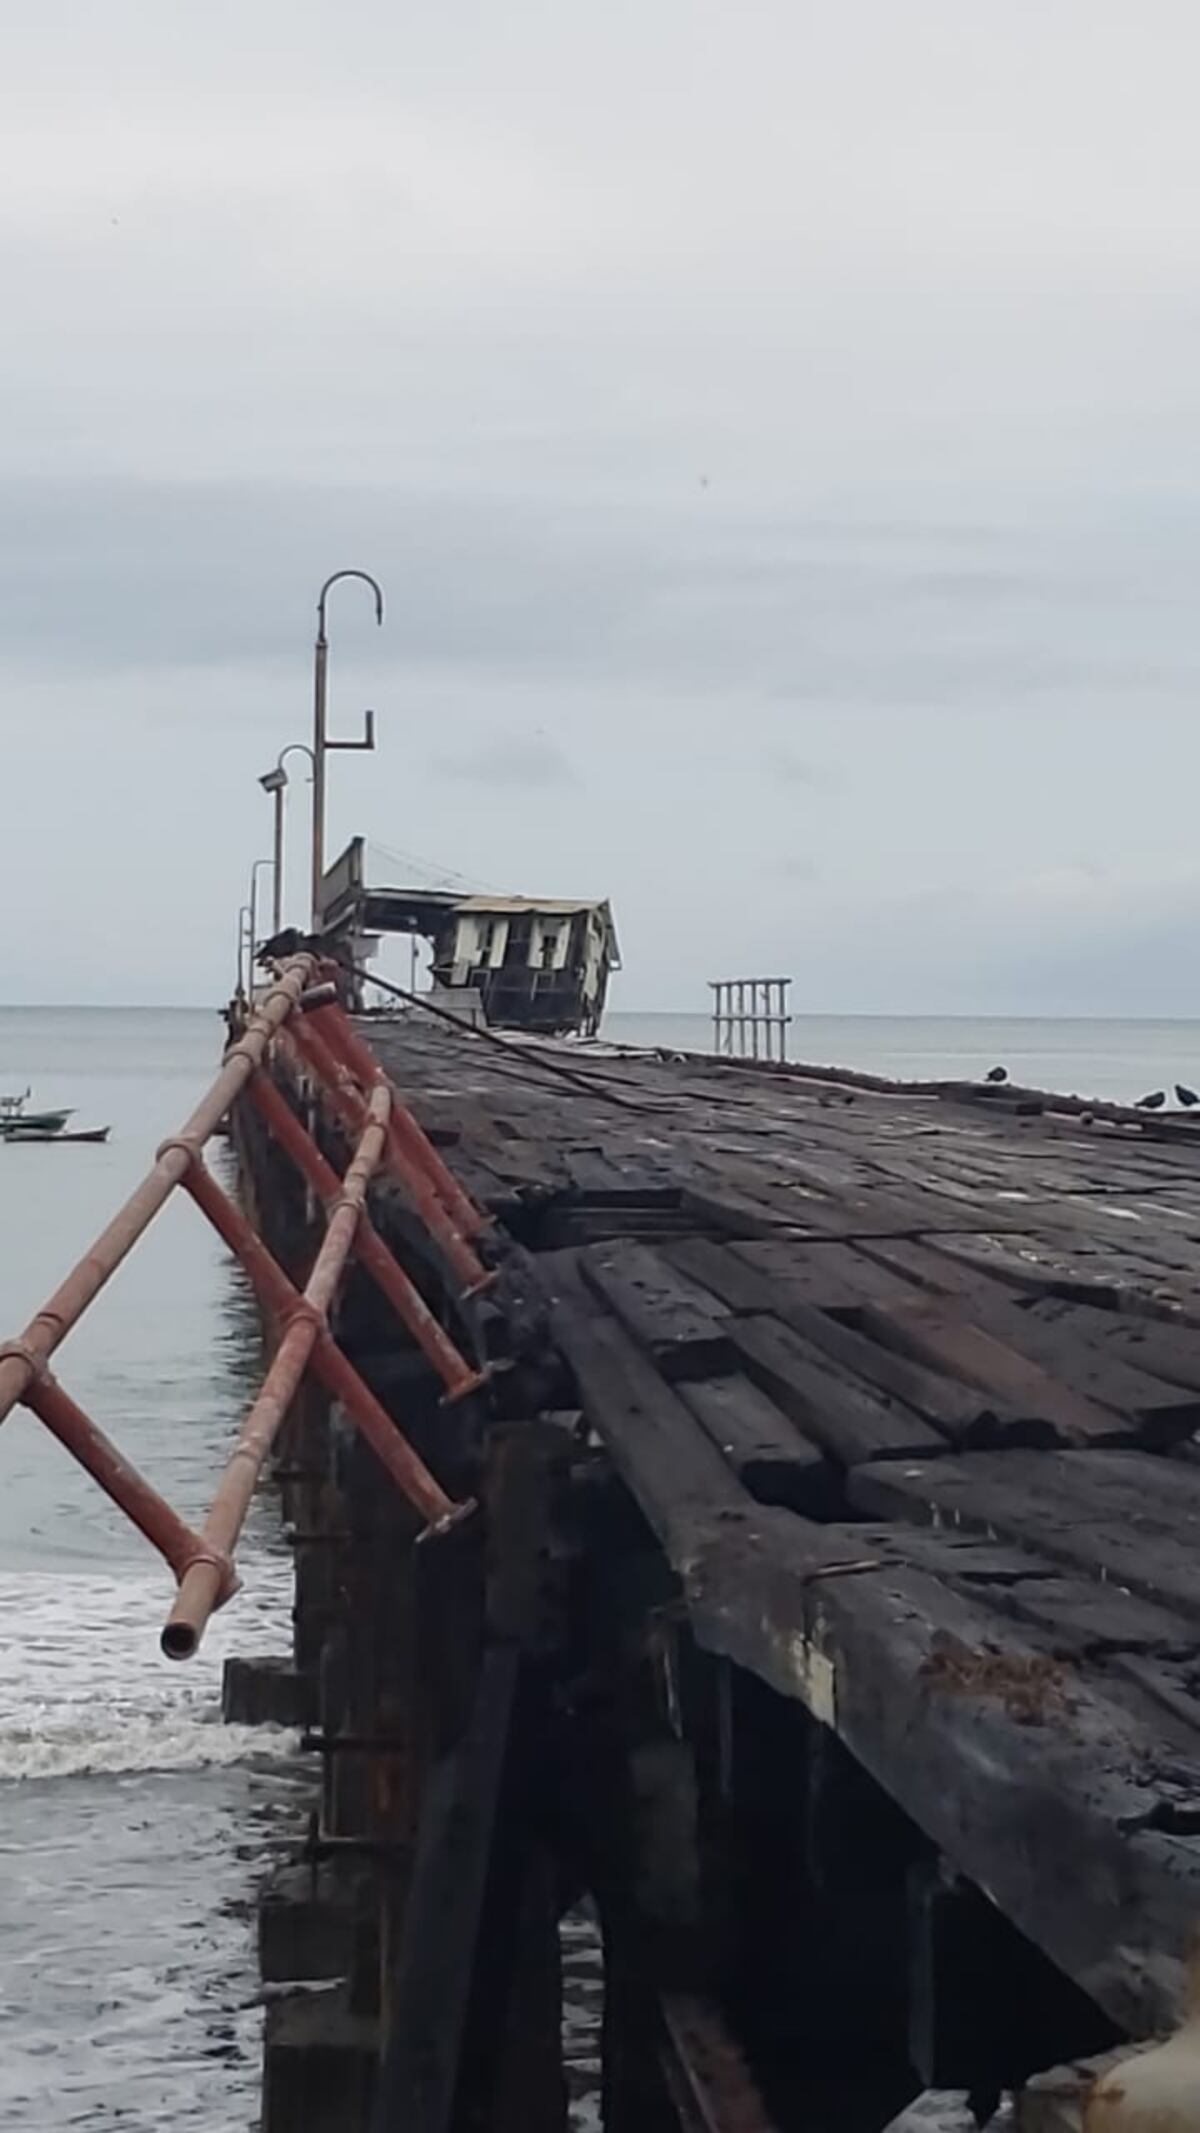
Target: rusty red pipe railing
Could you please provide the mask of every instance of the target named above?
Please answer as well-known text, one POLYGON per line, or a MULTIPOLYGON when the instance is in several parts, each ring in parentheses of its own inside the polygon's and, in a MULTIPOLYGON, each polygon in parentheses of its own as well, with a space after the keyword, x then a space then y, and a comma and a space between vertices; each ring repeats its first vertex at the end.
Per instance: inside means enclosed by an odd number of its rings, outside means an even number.
POLYGON ((292 1013, 315 968, 312 956, 302 955, 286 964, 279 979, 255 1011, 240 1039, 228 1049, 219 1075, 180 1133, 161 1147, 153 1168, 20 1336, 0 1350, 0 1422, 23 1400, 37 1373, 111 1277, 189 1171, 195 1152, 203 1147, 265 1054, 271 1038, 292 1013))
MULTIPOLYGON (((373 1226, 368 1212, 364 1209, 353 1242, 353 1253, 390 1303, 446 1387, 446 1399, 456 1402, 486 1383, 486 1372, 472 1370, 373 1226)), ((264 1072, 252 1076, 248 1092, 272 1136, 284 1150, 327 1209, 335 1204, 344 1185, 276 1086, 264 1072)))
POLYGON ((373 1085, 388 1085, 392 1097, 391 1136, 402 1146, 411 1163, 424 1173, 459 1232, 469 1240, 492 1228, 494 1218, 484 1213, 472 1200, 401 1097, 366 1042, 355 1031, 344 1009, 336 1000, 319 1011, 315 1024, 331 1051, 358 1080, 365 1094, 373 1085))
MULTIPOLYGON (((464 1297, 480 1294, 494 1283, 497 1275, 485 1268, 457 1228, 423 1170, 414 1165, 403 1147, 391 1136, 388 1151, 388 1170, 398 1181, 463 1286, 464 1297)), ((320 1030, 314 1026, 319 1016, 297 1018, 288 1034, 302 1061, 324 1091, 333 1110, 345 1130, 352 1135, 359 1133, 367 1102, 350 1071, 329 1048, 320 1030)))
MULTIPOLYGON (((289 1390, 285 1371, 263 1386, 279 1404, 276 1428, 305 1368, 310 1365, 331 1396, 339 1400, 392 1479, 433 1532, 443 1531, 475 1508, 472 1502, 457 1503, 445 1493, 385 1410, 338 1347, 327 1327, 326 1313, 351 1244, 361 1210, 350 1197, 336 1210, 303 1297, 243 1215, 199 1159, 194 1161, 184 1182, 186 1190, 243 1266, 262 1303, 284 1331, 275 1363, 287 1348, 286 1372, 296 1371, 289 1390), (335 1223, 340 1264, 328 1249, 335 1223)), ((182 1592, 161 1639, 168 1657, 186 1658, 196 1649, 197 1638, 191 1616, 181 1614, 182 1592)), ((265 1417, 252 1411, 235 1456, 240 1465, 250 1465, 245 1437, 253 1421, 255 1438, 274 1410, 274 1404, 265 1417)), ((344 1193, 355 1193, 356 1185, 343 1183, 344 1193)), ((204 1594, 197 1579, 192 1590, 204 1594)))
POLYGON ((229 1558, 186 1523, 44 1368, 40 1368, 23 1395, 23 1401, 166 1560, 179 1581, 197 1565, 203 1565, 211 1574, 214 1590, 220 1600, 227 1598, 237 1585, 229 1558))
POLYGON ((303 1295, 303 1304, 293 1309, 266 1378, 244 1422, 236 1446, 227 1463, 202 1532, 215 1560, 191 1565, 181 1580, 177 1598, 162 1637, 163 1650, 171 1657, 188 1657, 196 1650, 207 1622, 222 1597, 216 1559, 230 1557, 242 1528, 264 1460, 294 1398, 337 1291, 365 1203, 366 1190, 384 1150, 389 1105, 385 1093, 370 1106, 370 1116, 346 1175, 303 1295))

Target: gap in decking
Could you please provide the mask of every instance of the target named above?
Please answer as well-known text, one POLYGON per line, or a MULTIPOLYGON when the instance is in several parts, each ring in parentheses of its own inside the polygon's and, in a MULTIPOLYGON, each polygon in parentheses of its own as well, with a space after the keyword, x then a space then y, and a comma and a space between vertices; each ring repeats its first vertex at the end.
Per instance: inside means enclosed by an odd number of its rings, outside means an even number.
POLYGON ((602 2133, 602 2036, 605 1994, 603 1940, 592 1900, 584 1898, 566 1913, 558 1925, 562 1983, 562 2063, 568 2094, 569 2122, 575 2133, 602 2133))

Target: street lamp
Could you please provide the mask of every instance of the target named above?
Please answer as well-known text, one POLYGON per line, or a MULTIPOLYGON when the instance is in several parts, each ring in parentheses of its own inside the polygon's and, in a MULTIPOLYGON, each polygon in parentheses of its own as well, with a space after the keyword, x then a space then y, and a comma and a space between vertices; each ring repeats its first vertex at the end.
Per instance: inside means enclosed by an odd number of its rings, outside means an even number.
POLYGON ((260 785, 274 800, 274 831, 273 850, 274 882, 273 930, 276 935, 281 931, 283 919, 284 857, 284 794, 289 782, 284 766, 286 758, 292 753, 299 752, 307 756, 311 769, 314 764, 313 750, 305 744, 288 744, 281 752, 274 768, 259 778, 260 785))
POLYGON ((329 749, 374 749, 374 713, 368 709, 364 716, 364 737, 357 741, 330 741, 326 729, 328 641, 326 626, 326 606, 330 589, 340 581, 353 578, 363 581, 373 593, 377 625, 382 625, 384 612, 383 593, 377 581, 365 571, 350 569, 333 573, 322 586, 318 602, 318 630, 315 643, 314 676, 313 805, 312 840, 312 931, 317 934, 321 928, 321 895, 324 873, 325 797, 325 756, 329 749))
POLYGON ((254 968, 257 939, 258 875, 262 868, 271 866, 274 862, 269 858, 260 858, 253 863, 250 876, 250 889, 248 909, 249 921, 249 932, 247 958, 247 1000, 253 1005, 254 968))

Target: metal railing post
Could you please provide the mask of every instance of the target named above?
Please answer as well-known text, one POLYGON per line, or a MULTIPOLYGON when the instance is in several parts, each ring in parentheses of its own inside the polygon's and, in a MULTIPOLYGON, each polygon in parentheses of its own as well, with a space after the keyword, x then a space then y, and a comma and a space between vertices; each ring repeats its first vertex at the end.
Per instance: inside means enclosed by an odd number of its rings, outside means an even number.
MULTIPOLYGON (((457 1401, 486 1383, 486 1373, 471 1369, 371 1223, 369 1214, 364 1211, 354 1243, 354 1254, 388 1300, 445 1385, 447 1398, 457 1401)), ((273 1082, 261 1072, 252 1078, 248 1092, 271 1134, 288 1155, 327 1209, 335 1205, 344 1185, 273 1082)))

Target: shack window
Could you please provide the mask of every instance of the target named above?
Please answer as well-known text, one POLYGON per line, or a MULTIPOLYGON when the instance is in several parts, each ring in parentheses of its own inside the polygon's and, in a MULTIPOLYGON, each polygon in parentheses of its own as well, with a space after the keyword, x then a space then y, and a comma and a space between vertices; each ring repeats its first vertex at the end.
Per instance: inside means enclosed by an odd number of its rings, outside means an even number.
POLYGON ((559 935, 555 932, 547 932, 543 935, 541 951, 541 967, 547 970, 553 968, 558 947, 559 935))

